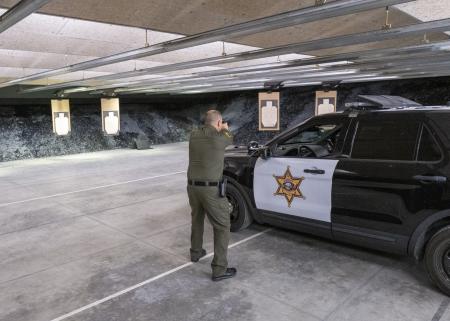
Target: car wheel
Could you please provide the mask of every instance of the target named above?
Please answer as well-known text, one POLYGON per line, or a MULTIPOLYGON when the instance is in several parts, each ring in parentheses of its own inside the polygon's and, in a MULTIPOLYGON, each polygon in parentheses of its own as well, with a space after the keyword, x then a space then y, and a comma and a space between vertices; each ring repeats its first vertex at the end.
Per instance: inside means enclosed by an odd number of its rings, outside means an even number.
POLYGON ((231 227, 230 229, 233 233, 238 231, 246 228, 252 223, 253 219, 247 205, 246 201, 238 188, 231 184, 227 184, 226 194, 227 198, 232 207, 230 215, 231 227))
POLYGON ((425 257, 425 265, 430 278, 444 293, 450 296, 450 226, 448 226, 435 233, 428 243, 426 248, 425 257))

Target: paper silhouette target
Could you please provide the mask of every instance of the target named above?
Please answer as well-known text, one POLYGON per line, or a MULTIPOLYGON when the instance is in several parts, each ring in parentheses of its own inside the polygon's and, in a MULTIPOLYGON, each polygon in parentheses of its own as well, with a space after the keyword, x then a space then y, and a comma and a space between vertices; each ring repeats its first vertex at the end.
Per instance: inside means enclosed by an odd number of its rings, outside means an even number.
POLYGON ((70 131, 70 125, 69 114, 65 112, 55 112, 54 115, 55 131, 57 135, 67 135, 70 131))
POLYGON ((327 91, 329 92, 321 91, 317 91, 316 94, 316 105, 315 114, 318 115, 336 112, 337 92, 335 91, 327 91))
POLYGON ((119 125, 119 116, 117 111, 105 111, 107 112, 103 112, 104 128, 104 130, 105 134, 110 135, 118 135, 120 126, 119 125))
POLYGON ((70 134, 71 130, 70 109, 70 105, 69 100, 65 99, 51 99, 52 117, 53 131, 57 136, 62 136, 70 134))
POLYGON ((276 127, 278 120, 278 110, 277 101, 267 100, 263 100, 262 102, 261 113, 261 122, 264 128, 271 128, 276 127))
POLYGON ((275 93, 259 93, 259 130, 264 131, 279 131, 279 124, 280 120, 279 117, 280 113, 279 98, 279 92, 275 93))
POLYGON ((119 135, 120 129, 120 104, 118 98, 101 98, 102 119, 102 123, 103 133, 106 135, 119 135))

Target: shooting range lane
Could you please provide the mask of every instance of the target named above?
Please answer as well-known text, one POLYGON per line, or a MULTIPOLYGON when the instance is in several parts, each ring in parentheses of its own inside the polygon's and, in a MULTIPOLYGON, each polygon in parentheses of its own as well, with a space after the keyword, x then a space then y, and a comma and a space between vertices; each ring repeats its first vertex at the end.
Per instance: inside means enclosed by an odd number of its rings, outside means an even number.
MULTIPOLYGON (((188 258, 190 212, 186 194, 187 143, 159 146, 147 151, 122 150, 4 163, 0 168, 2 189, 0 219, 0 307, 0 320, 48 320, 172 269, 185 263, 188 258)), ((208 251, 212 251, 212 229, 207 223, 205 245, 208 251)), ((237 242, 260 231, 250 230, 243 233, 233 235, 232 242, 237 242)))
MULTIPOLYGON (((185 172, 187 164, 187 143, 156 146, 147 151, 121 150, 3 163, 0 168, 1 186, 5 192, 0 197, 0 204, 28 201, 0 207, 0 320, 46 321, 55 319, 158 276, 165 276, 64 319, 69 320, 275 320, 375 320, 407 317, 411 320, 444 320, 449 313, 446 297, 432 287, 421 271, 411 267, 406 259, 355 248, 276 229, 260 235, 267 227, 254 225, 249 229, 232 235, 231 244, 243 241, 229 251, 230 264, 238 267, 238 277, 228 282, 210 282, 210 258, 167 274, 188 262, 190 212, 185 190, 186 184, 185 172)), ((211 254, 213 241, 211 226, 206 223, 205 248, 211 254)))

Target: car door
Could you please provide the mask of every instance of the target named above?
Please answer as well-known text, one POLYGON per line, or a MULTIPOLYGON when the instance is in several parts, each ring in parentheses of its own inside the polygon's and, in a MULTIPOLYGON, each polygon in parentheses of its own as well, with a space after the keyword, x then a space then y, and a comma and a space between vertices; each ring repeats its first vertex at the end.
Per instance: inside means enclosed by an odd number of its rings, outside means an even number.
POLYGON ((288 137, 283 137, 271 144, 271 156, 265 159, 260 157, 255 163, 253 188, 255 203, 258 210, 269 219, 269 223, 284 222, 290 224, 297 223, 310 226, 315 234, 324 234, 331 237, 330 225, 331 219, 331 194, 333 173, 338 162, 338 158, 348 127, 349 117, 330 117, 315 118, 301 126, 288 137), (319 233, 320 227, 325 231, 319 233))
POLYGON ((333 180, 332 209, 331 216, 333 237, 340 240, 381 250, 406 254, 409 237, 417 223, 428 215, 434 199, 439 199, 442 190, 437 181, 435 185, 430 180, 439 178, 439 173, 433 169, 441 157, 441 152, 432 133, 423 121, 421 114, 412 112, 375 112, 358 115, 349 133, 352 143, 344 147, 343 157, 337 166, 333 180))

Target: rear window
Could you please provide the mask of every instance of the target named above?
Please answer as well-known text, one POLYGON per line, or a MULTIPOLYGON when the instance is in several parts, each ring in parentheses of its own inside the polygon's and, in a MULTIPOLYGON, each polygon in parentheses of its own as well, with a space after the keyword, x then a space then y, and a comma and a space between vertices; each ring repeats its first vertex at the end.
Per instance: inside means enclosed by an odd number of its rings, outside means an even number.
POLYGON ((367 121, 362 120, 358 124, 351 155, 352 158, 363 159, 386 160, 391 160, 410 161, 414 160, 414 153, 420 126, 419 121, 409 120, 396 121, 392 120, 367 121))

